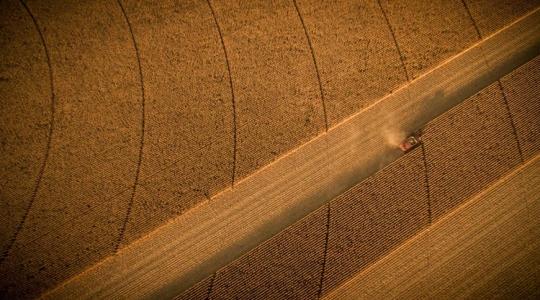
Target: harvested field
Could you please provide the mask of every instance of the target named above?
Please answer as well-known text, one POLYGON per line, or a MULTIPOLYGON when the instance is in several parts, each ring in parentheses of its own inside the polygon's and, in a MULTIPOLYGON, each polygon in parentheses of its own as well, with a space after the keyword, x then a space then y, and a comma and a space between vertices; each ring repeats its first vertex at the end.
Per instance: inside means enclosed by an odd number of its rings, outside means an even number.
MULTIPOLYGON (((235 255, 211 259, 194 263, 205 266, 184 289, 172 283, 167 294, 186 299, 277 298, 313 299, 326 296, 349 279, 387 256, 392 251, 540 153, 540 56, 536 30, 512 45, 519 53, 495 50, 505 42, 479 44, 539 7, 539 1, 421 1, 334 1, 180 1, 5 1, 0 2, 0 298, 33 298, 56 290, 99 263, 102 268, 126 255, 179 220, 193 218, 193 232, 211 232, 217 228, 202 230, 218 212, 199 216, 197 212, 221 200, 223 211, 246 199, 279 198, 281 204, 266 215, 249 205, 261 233, 259 238, 249 237, 235 255), (506 54, 506 61, 522 59, 519 64, 502 63, 503 58, 487 56, 471 71, 484 86, 471 89, 465 82, 472 76, 451 79, 473 67, 464 60, 455 64, 456 69, 440 67, 455 57, 476 51, 506 54), (365 123, 382 117, 398 141, 418 125, 422 127, 422 145, 403 156, 382 138, 382 122, 365 123), (430 76, 457 82, 468 88, 427 96, 430 76), (370 146, 363 156, 357 153, 359 140, 346 143, 342 139, 364 135, 370 146), (328 163, 324 150, 336 153, 350 147, 350 157, 328 163), (308 176, 300 167, 304 163, 322 172, 308 176), (293 200, 300 197, 315 199, 309 203, 293 200), (284 190, 293 180, 298 190, 284 190), (337 184, 319 191, 319 184, 337 184), (448 97, 454 104, 435 102, 448 97), (439 116, 436 112, 444 106, 448 111, 439 116), (408 109, 411 117, 399 117, 408 109), (295 152, 312 154, 303 156, 290 155, 295 152), (282 189, 271 184, 283 181, 282 189)), ((218 225, 224 228, 242 211, 238 210, 218 225)), ((501 281, 487 280, 484 287, 501 288, 501 281)), ((210 248, 220 250, 227 242, 214 242, 210 248)), ((192 228, 178 228, 177 238, 192 228)), ((515 258, 522 266, 529 257, 515 258)))
POLYGON ((537 217, 539 205, 540 167, 540 156, 537 156, 502 178, 423 232, 411 239, 379 261, 358 274, 329 295, 328 299, 349 299, 368 298, 372 299, 425 297, 430 298, 531 298, 538 295, 540 264, 540 244, 537 237, 540 224, 537 217))

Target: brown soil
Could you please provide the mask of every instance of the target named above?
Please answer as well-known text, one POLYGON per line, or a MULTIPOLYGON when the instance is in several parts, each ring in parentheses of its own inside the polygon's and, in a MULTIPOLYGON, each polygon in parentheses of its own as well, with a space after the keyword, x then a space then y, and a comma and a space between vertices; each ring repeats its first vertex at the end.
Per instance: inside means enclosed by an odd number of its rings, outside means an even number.
POLYGON ((317 297, 324 251, 323 239, 325 235, 326 209, 323 207, 280 234, 279 238, 271 239, 245 256, 217 272, 209 294, 212 299, 229 299, 239 297, 246 299, 255 299, 259 298, 270 299, 282 298, 295 299, 312 299, 317 297))
POLYGON ((487 0, 464 0, 464 2, 470 10, 471 15, 475 22, 482 36, 488 36, 503 27, 510 22, 516 19, 537 7, 540 5, 540 0, 499 0, 495 1, 487 0))
MULTIPOLYGON (((122 244, 125 245, 174 216, 230 185, 234 165, 232 152, 234 141, 233 107, 226 63, 219 37, 207 3, 203 2, 184 3, 184 7, 176 7, 172 1, 139 3, 135 1, 125 1, 123 7, 132 29, 133 37, 127 36, 128 40, 133 38, 137 46, 142 77, 140 85, 144 87, 144 128, 136 127, 139 131, 144 129, 144 140, 140 141, 142 149, 139 173, 133 194, 132 207, 127 218, 122 244)), ((136 96, 140 99, 142 91, 136 96)))
POLYGON ((538 155, 501 178, 481 193, 461 205, 457 209, 405 243, 368 268, 357 274, 330 294, 328 299, 452 299, 456 298, 479 299, 514 299, 535 299, 539 296, 540 272, 540 241, 538 237, 540 223, 537 217, 540 198, 540 156, 538 155))
MULTIPOLYGON (((393 3, 343 1, 340 5, 324 5, 316 1, 251 1, 202 1, 149 3, 98 1, 85 2, 23 1, 1 1, 0 34, 0 115, 0 220, 0 294, 15 297, 32 297, 54 286, 185 211, 245 177, 363 107, 474 43, 479 37, 461 1, 415 1, 406 6, 393 3)), ((520 162, 520 148, 525 160, 540 150, 539 116, 531 105, 538 96, 538 58, 491 87, 430 124, 426 130, 425 158, 418 150, 362 185, 378 184, 385 187, 369 187, 366 198, 360 192, 342 196, 333 203, 369 199, 373 214, 361 206, 345 215, 331 216, 330 228, 341 222, 339 234, 331 229, 326 247, 326 214, 318 213, 296 225, 249 255, 219 272, 215 279, 213 295, 315 296, 322 287, 325 293, 357 269, 366 266, 426 224, 427 186, 421 173, 426 158, 433 218, 440 216, 520 162), (374 232, 346 231, 357 226, 351 215, 371 216, 370 223, 362 224, 374 232), (411 204, 387 188, 386 183, 406 189, 411 204), (367 238, 379 241, 377 250, 357 242, 367 238), (403 221, 404 230, 392 225, 398 215, 403 221), (270 263, 268 277, 249 273, 267 269, 270 263), (329 260, 317 264, 326 248, 329 260), (361 255, 363 261, 354 261, 348 253, 361 255), (409 182, 401 178, 403 172, 416 179, 409 182), (326 274, 321 282, 321 264, 326 264, 326 274), (380 207, 378 200, 397 205, 380 207)), ((505 2, 478 1, 467 5, 483 37, 538 5, 538 1, 505 2)))
POLYGON ((379 98, 386 95, 407 80, 402 70, 402 65, 388 26, 383 17, 382 10, 376 1, 366 1, 360 2, 345 0, 330 3, 314 0, 307 1, 297 1, 299 10, 304 19, 308 34, 311 38, 314 54, 318 63, 328 117, 330 127, 334 125, 350 115, 367 106, 379 98))
POLYGON ((404 61, 409 79, 413 79, 466 48, 476 41, 476 34, 461 1, 432 0, 423 0, 411 2, 387 1, 382 0, 381 4, 387 16, 389 25, 393 30, 402 59, 404 61))
POLYGON ((426 160, 429 179, 431 206, 433 220, 438 219, 460 203, 479 191, 521 162, 518 148, 501 92, 496 82, 465 102, 428 124, 425 128, 423 138, 425 144, 426 160))
MULTIPOLYGON (((130 41, 123 37, 128 33, 119 11, 110 3, 74 4, 57 5, 58 1, 44 2, 29 2, 30 14, 20 2, 12 1, 9 10, 2 9, 2 14, 12 13, 33 32, 26 34, 22 32, 6 39, 16 41, 15 36, 21 39, 19 48, 2 47, 2 53, 25 53, 29 43, 34 50, 32 61, 38 59, 34 72, 29 72, 29 91, 25 85, 26 79, 18 81, 28 64, 24 56, 13 62, 11 69, 2 70, 10 80, 3 84, 2 100, 34 90, 33 94, 20 98, 17 105, 33 111, 38 100, 38 111, 19 118, 16 122, 27 122, 38 128, 33 148, 36 153, 32 168, 40 167, 40 171, 32 171, 32 178, 27 178, 25 169, 1 173, 20 178, 19 182, 30 187, 25 197, 14 198, 2 196, 2 203, 16 203, 20 201, 25 204, 7 207, 8 222, 20 225, 4 235, 9 237, 8 247, 3 249, 0 271, 2 275, 1 290, 13 296, 29 296, 81 271, 84 267, 112 253, 129 201, 130 192, 122 192, 133 183, 133 175, 136 169, 139 134, 139 89, 136 69, 132 68, 135 58, 130 41), (42 67, 41 78, 32 79, 42 67)), ((33 131, 20 130, 17 141, 32 141, 33 131)), ((16 147, 13 152, 26 151, 24 147, 16 147)), ((13 111, 16 107, 7 106, 13 111)))
POLYGON ((540 71, 540 57, 537 58, 524 65, 501 79, 502 86, 503 86, 508 104, 519 141, 524 159, 529 159, 536 153, 540 151, 540 101, 537 101, 540 93, 540 71))
POLYGON ((222 29, 223 40, 227 50, 234 88, 237 118, 236 119, 236 162, 235 179, 240 179, 273 160, 283 153, 323 131, 325 127, 325 114, 313 61, 300 20, 291 1, 282 1, 270 2, 262 0, 251 1, 247 6, 240 1, 213 1, 217 21, 222 29))
POLYGON ((48 138, 51 101, 50 83, 46 57, 38 34, 35 30, 32 22, 16 2, 2 1, 1 6, 1 11, 9 11, 11 14, 4 14, 0 20, 1 24, 0 39, 2 47, 2 57, 0 75, 1 99, 2 103, 0 107, 1 117, 0 133, 2 157, 0 164, 1 175, 0 182, 1 187, 0 192, 1 201, 0 218, 2 222, 0 233, 0 251, 4 252, 10 243, 13 234, 17 229, 33 196, 36 178, 41 173, 44 151, 46 147, 48 138), (4 51, 8 48, 14 51, 4 51))
POLYGON ((429 206, 424 177, 425 173, 422 157, 422 149, 418 148, 350 190, 333 200, 331 205, 330 232, 328 242, 327 264, 322 287, 325 294, 335 288, 351 274, 366 267, 383 256, 391 249, 429 224, 429 206))
MULTIPOLYGON (((294 294, 284 292, 273 295, 279 298, 298 298, 311 290, 306 288, 302 274, 306 268, 322 272, 322 264, 326 265, 321 286, 321 277, 311 280, 318 283, 322 296, 336 288, 351 276, 371 265, 409 238, 459 205, 520 164, 520 157, 497 83, 495 83, 462 104, 428 124, 423 136, 427 162, 428 181, 426 182, 422 148, 418 148, 371 177, 355 186, 345 193, 332 200, 328 239, 321 237, 319 228, 310 229, 305 239, 311 242, 313 251, 327 242, 326 260, 306 266, 304 262, 305 254, 301 247, 294 247, 288 250, 287 259, 276 253, 269 244, 298 246, 298 242, 293 240, 283 231, 267 243, 260 246, 221 271, 211 286, 207 285, 216 299, 226 295, 243 299, 265 297, 267 293, 274 293, 276 286, 289 288, 294 294), (259 277, 246 270, 266 270, 272 274, 259 277), (214 291, 216 286, 233 286, 224 294, 224 290, 214 291), (296 272, 286 274, 276 269, 276 265, 296 272), (230 269, 243 271, 230 276, 230 269)), ((325 205, 317 213, 307 216, 302 223, 316 221, 325 205)), ((301 231, 299 223, 290 227, 286 231, 301 231)), ((530 71, 526 76, 530 77, 538 71, 530 71)), ((519 69, 508 76, 519 73, 519 69)))

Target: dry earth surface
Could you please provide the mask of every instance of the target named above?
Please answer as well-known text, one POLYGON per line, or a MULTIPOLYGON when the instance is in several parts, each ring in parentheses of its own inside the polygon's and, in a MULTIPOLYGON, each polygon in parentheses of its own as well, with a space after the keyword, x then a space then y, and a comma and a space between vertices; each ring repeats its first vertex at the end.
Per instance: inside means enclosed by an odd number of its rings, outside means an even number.
MULTIPOLYGON (((33 298, 115 252, 162 224, 229 187, 318 134, 537 7, 539 1, 409 1, 317 1, 125 1, 22 1, 0 1, 0 209, 0 296, 14 298, 33 298)), ((315 298, 324 295, 523 162, 535 156, 540 150, 540 58, 536 58, 426 125, 421 146, 189 290, 182 298, 315 298)))
MULTIPOLYGON (((407 240, 482 190, 520 164, 519 150, 507 116, 504 109, 497 114, 495 107, 504 105, 495 83, 484 90, 425 126, 423 145, 331 201, 330 208, 324 207, 313 213, 210 277, 196 285, 178 298, 183 299, 205 299, 209 292, 212 299, 293 298, 316 298, 320 295, 324 296, 352 276, 365 269, 407 240), (456 125, 461 124, 475 124, 476 129, 456 125), (507 124, 499 125, 498 130, 492 130, 502 120, 506 120, 507 124), (422 164, 423 151, 427 157, 427 164, 422 164), (321 230, 328 230, 328 236, 321 236, 321 230), (323 256, 317 263, 312 262, 317 258, 323 256)), ((500 80, 504 82, 512 81, 510 90, 521 91, 519 98, 516 93, 508 98, 510 105, 523 101, 522 97, 538 100, 537 86, 540 81, 540 56, 533 60, 500 80), (527 81, 528 87, 523 87, 523 81, 527 81)), ((540 142, 537 131, 517 125, 518 139, 534 142, 533 150, 524 159, 529 160, 540 151, 540 142)), ((520 122, 539 129, 540 118, 533 101, 528 104, 528 115, 522 115, 520 122)))
POLYGON ((377 262, 356 275, 330 294, 327 299, 420 299, 536 299, 540 293, 540 242, 538 238, 540 223, 538 217, 540 205, 540 154, 503 177, 416 236, 406 242, 377 262))

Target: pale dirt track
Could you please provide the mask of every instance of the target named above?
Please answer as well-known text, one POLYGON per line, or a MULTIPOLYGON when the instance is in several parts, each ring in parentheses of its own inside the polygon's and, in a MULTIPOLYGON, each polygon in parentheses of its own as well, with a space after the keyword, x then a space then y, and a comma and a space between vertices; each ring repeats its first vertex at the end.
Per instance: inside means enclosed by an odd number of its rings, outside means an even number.
MULTIPOLYGON (((2 1, 1 6, 1 156, 1 275, 0 290, 8 295, 26 297, 39 294, 107 256, 166 221, 220 191, 336 123, 477 41, 476 23, 481 37, 493 32, 538 5, 536 1, 506 2, 476 1, 467 4, 474 23, 460 1, 418 1, 408 6, 372 1, 323 5, 318 1, 253 2, 247 8, 231 1, 192 1, 176 6, 171 2, 157 4, 106 1, 72 2, 60 6, 57 1, 2 1)), ((538 60, 510 75, 465 104, 430 124, 426 130, 425 156, 417 153, 405 165, 426 163, 433 219, 441 215, 540 149, 538 116, 530 106, 538 104, 537 78, 538 60)), ((337 267, 351 251, 370 254, 366 261, 375 259, 389 247, 401 241, 401 230, 391 234, 383 249, 366 251, 344 230, 352 225, 357 235, 369 231, 360 230, 350 216, 337 210, 335 219, 320 213, 322 232, 337 221, 347 245, 332 249, 332 240, 339 244, 340 235, 308 235, 305 252, 320 249, 322 257, 311 257, 315 261, 327 259, 327 275, 309 269, 302 259, 288 258, 299 266, 286 269, 303 270, 319 280, 295 280, 296 270, 281 279, 292 284, 279 294, 311 297, 336 285, 347 268, 356 269, 366 262, 337 267)), ((243 271, 237 274, 215 276, 216 295, 240 294, 255 283, 260 294, 281 283, 277 280, 266 284, 253 277, 242 281, 243 271), (226 284, 227 279, 241 285, 226 284)), ((383 207, 374 210, 381 214, 369 230, 386 232, 395 216, 386 214, 383 207)), ((373 192, 391 203, 395 197, 382 192, 388 184, 402 184, 398 175, 388 175, 373 192)), ((427 215, 409 224, 409 228, 425 226, 427 215)), ((279 258, 269 259, 264 252, 256 260, 280 263, 279 258)), ((424 178, 415 178, 412 183, 424 187, 424 178)), ((287 254, 297 256, 296 247, 287 254)))

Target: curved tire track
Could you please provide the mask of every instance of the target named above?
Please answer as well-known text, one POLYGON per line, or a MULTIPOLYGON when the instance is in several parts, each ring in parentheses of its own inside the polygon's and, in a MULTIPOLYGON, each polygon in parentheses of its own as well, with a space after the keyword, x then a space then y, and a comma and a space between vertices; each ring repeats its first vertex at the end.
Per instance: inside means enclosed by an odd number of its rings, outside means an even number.
POLYGON ((326 269, 328 253, 330 226, 331 208, 330 203, 330 201, 327 205, 326 220, 326 228, 324 246, 323 262, 322 263, 321 271, 318 288, 317 295, 317 299, 320 299, 322 295, 323 291, 324 283, 324 277, 326 269))
POLYGON ((304 20, 297 4, 296 0, 292 0, 300 21, 309 47, 315 70, 317 77, 321 99, 324 117, 325 125, 325 129, 327 132, 329 128, 327 112, 324 96, 320 73, 319 69, 312 44, 310 36, 308 33, 304 20))
POLYGON ((236 170, 237 150, 237 116, 235 96, 230 66, 230 62, 227 51, 224 41, 222 31, 217 19, 214 9, 211 4, 210 0, 206 0, 210 10, 220 38, 220 40, 224 54, 226 64, 229 77, 229 83, 231 91, 232 103, 233 130, 233 160, 231 180, 231 186, 234 187, 236 170))
POLYGON ((41 43, 42 43, 46 58, 49 72, 50 86, 51 100, 50 109, 51 113, 49 123, 48 136, 45 151, 42 162, 29 203, 20 222, 17 227, 15 232, 6 249, 0 258, 0 266, 8 256, 18 236, 24 225, 38 193, 49 156, 54 128, 55 112, 55 99, 53 73, 49 52, 42 32, 36 19, 29 8, 24 1, 20 0, 20 2, 31 19, 39 36, 41 43))
MULTIPOLYGON (((519 140, 516 127, 513 116, 511 112, 505 91, 499 78, 497 82, 498 87, 501 93, 507 114, 508 118, 509 118, 515 140, 519 154, 520 160, 524 164, 524 158, 523 153, 522 146, 519 140)), ((480 40, 484 39, 478 25, 471 12, 465 0, 461 0, 461 2, 466 11, 469 18, 476 32, 478 39, 480 40)))
POLYGON ((394 30, 390 23, 389 19, 380 1, 381 0, 377 0, 377 3, 381 11, 388 28, 390 32, 397 51, 399 55, 400 60, 404 73, 408 82, 409 81, 411 80, 405 65, 405 63, 403 55, 398 43, 397 40, 394 30))
MULTIPOLYGON (((406 67, 404 58, 396 37, 394 30, 390 23, 389 19, 380 1, 381 0, 377 0, 378 5, 381 11, 385 21, 391 34, 393 40, 401 62, 402 68, 408 82, 412 81, 406 67)), ((427 210, 429 224, 433 223, 432 222, 431 201, 430 185, 429 180, 429 175, 427 167, 427 161, 426 157, 425 144, 422 142, 421 146, 423 166, 424 166, 424 176, 425 190, 427 199, 427 203, 428 211, 427 210)))
MULTIPOLYGON (((318 82, 322 105, 324 117, 325 127, 325 131, 328 132, 329 127, 328 120, 328 116, 324 97, 324 93, 322 85, 320 73, 312 43, 306 27, 305 22, 303 18, 297 3, 296 0, 292 0, 299 19, 302 25, 303 30, 309 47, 318 82)), ((323 289, 324 277, 327 260, 328 242, 329 235, 330 215, 330 203, 327 204, 326 224, 326 228, 324 246, 324 253, 319 284, 319 287, 317 293, 317 298, 321 298, 322 293, 323 289)))
POLYGON ((431 195, 430 190, 431 190, 429 181, 429 177, 428 175, 429 173, 427 165, 427 158, 425 148, 425 144, 423 143, 420 145, 422 153, 422 158, 424 170, 424 179, 427 201, 427 208, 428 220, 429 224, 432 224, 432 219, 431 200, 431 195))
POLYGON ((210 282, 208 286, 205 299, 208 300, 209 300, 212 294, 213 289, 216 276, 217 276, 217 272, 215 272, 212 276, 211 274, 210 282))
POLYGON ((218 17, 223 37, 226 41, 231 70, 234 74, 235 101, 237 112, 237 156, 235 178, 235 184, 245 179, 258 169, 270 163, 286 152, 291 150, 303 142, 319 134, 326 126, 319 97, 320 89, 313 67, 313 60, 305 41, 305 35, 300 26, 290 26, 299 22, 295 9, 290 1, 272 2, 258 0, 248 4, 252 9, 243 9, 243 1, 213 1, 212 5, 218 17))
MULTIPOLYGON (((192 5, 184 5, 172 0, 161 2, 149 2, 125 1, 120 1, 128 18, 139 54, 144 83, 145 115, 144 156, 141 164, 137 187, 119 248, 143 236, 150 231, 223 190, 231 187, 231 151, 234 147, 233 118, 231 112, 231 89, 226 66, 223 60, 222 47, 207 1, 196 0, 192 5)), ((132 73, 136 74, 133 57, 132 73)), ((139 99, 138 94, 132 94, 131 98, 139 99)), ((127 29, 124 35, 128 38, 127 29)), ((230 65, 232 73, 234 65, 230 65)))
POLYGON ((117 252, 122 241, 123 240, 126 228, 131 212, 139 180, 140 173, 143 156, 144 141, 145 125, 145 96, 143 78, 139 51, 133 32, 131 24, 124 8, 120 0, 116 0, 121 10, 124 17, 129 30, 136 56, 139 74, 141 91, 141 134, 139 150, 139 156, 137 164, 134 182, 129 202, 128 207, 120 232, 118 239, 115 246, 114 252, 117 252))

